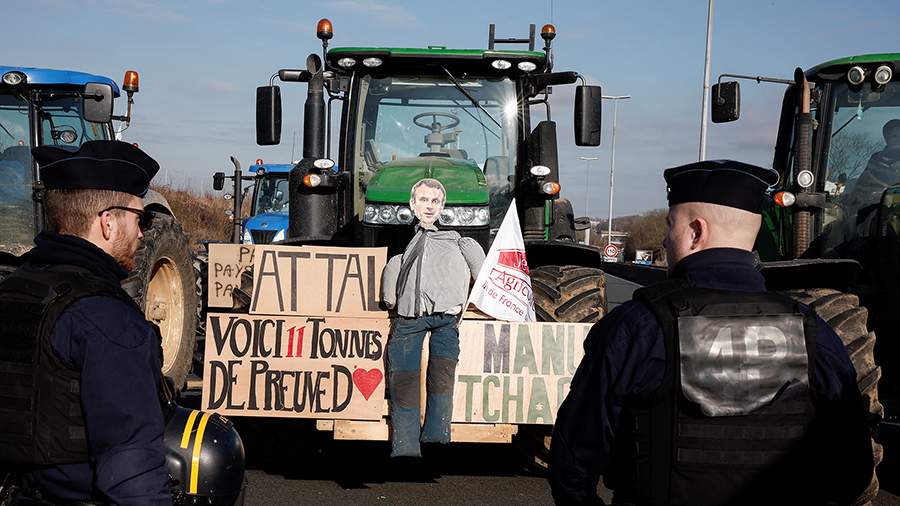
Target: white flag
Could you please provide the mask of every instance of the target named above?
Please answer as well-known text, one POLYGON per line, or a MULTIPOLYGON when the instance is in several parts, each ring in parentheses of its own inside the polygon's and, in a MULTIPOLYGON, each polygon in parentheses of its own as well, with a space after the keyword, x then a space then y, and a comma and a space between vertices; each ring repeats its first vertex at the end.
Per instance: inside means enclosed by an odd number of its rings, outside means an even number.
POLYGON ((477 277, 469 302, 474 303, 480 310, 498 320, 511 321, 536 321, 533 299, 533 294, 523 240, 515 203, 513 199, 477 277))

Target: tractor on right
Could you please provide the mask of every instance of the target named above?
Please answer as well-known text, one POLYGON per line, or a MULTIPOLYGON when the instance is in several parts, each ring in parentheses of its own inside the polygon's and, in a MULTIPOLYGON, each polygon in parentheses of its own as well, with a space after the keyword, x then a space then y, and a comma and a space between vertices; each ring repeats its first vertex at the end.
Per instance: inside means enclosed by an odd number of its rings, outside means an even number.
MULTIPOLYGON (((859 386, 873 420, 878 422, 879 442, 885 445, 889 459, 896 460, 898 430, 900 421, 900 356, 898 352, 900 333, 900 80, 896 72, 900 63, 900 53, 853 56, 825 62, 808 70, 795 69, 793 79, 780 79, 724 73, 711 91, 711 116, 714 123, 734 121, 740 117, 740 97, 738 81, 723 81, 723 77, 787 84, 778 126, 773 165, 780 176, 780 183, 770 193, 756 246, 769 289, 785 291, 817 311, 842 337, 856 368, 859 386)), ((876 462, 884 456, 881 445, 875 444, 876 462)))

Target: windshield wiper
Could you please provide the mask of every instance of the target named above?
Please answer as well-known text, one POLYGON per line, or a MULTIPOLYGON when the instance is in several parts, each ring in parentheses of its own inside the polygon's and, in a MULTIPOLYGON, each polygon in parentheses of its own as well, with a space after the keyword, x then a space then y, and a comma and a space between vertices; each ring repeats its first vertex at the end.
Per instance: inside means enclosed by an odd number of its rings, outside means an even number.
POLYGON ((8 136, 14 140, 15 140, 15 138, 5 126, 1 123, 0 122, 0 127, 8 136))
MULTIPOLYGON (((464 89, 458 81, 445 67, 441 67, 450 79, 452 84, 473 104, 486 114, 501 130, 503 129, 502 125, 469 93, 464 89)), ((465 111, 483 126, 496 136, 500 138, 496 133, 489 129, 478 119, 473 116, 470 112, 465 109, 462 109, 465 111)))

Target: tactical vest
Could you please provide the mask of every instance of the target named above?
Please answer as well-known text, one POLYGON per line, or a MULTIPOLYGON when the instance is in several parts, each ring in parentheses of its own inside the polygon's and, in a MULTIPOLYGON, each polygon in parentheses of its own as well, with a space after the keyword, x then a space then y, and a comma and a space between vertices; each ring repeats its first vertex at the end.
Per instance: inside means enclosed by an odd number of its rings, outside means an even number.
POLYGON ((75 301, 88 296, 103 295, 119 299, 137 308, 134 302, 117 284, 99 277, 86 270, 72 266, 29 266, 15 271, 0 283, 0 463, 27 466, 38 466, 85 462, 89 459, 80 395, 80 372, 62 363, 52 350, 51 340, 56 322, 64 310, 75 301))
POLYGON ((616 503, 706 505, 729 504, 782 504, 793 493, 809 498, 800 475, 809 469, 810 428, 815 412, 811 382, 815 345, 815 316, 792 300, 778 294, 737 292, 690 287, 686 281, 670 281, 636 291, 634 297, 650 309, 663 330, 666 354, 665 372, 660 388, 624 406, 612 454, 611 472, 605 483, 616 492, 616 503))

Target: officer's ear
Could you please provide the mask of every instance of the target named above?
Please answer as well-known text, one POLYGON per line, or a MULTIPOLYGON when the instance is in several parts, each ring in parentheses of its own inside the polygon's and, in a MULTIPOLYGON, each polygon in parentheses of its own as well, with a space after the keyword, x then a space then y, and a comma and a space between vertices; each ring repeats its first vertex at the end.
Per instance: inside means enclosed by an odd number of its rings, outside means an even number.
POLYGON ((102 237, 106 240, 110 240, 112 235, 112 229, 115 225, 114 220, 110 211, 107 210, 100 213, 99 217, 100 223, 100 230, 102 237))
POLYGON ((702 249, 709 241, 709 224, 707 220, 701 217, 695 217, 689 224, 691 231, 691 245, 692 249, 702 249))

